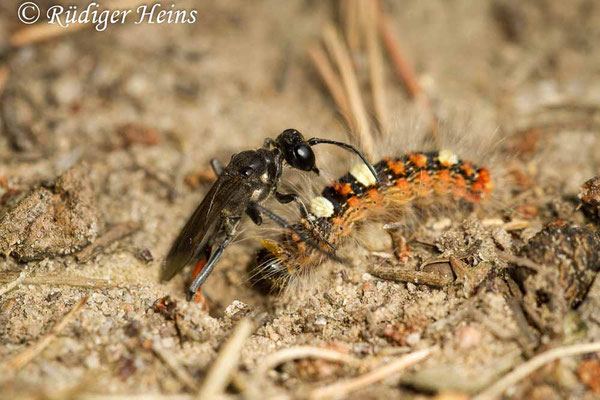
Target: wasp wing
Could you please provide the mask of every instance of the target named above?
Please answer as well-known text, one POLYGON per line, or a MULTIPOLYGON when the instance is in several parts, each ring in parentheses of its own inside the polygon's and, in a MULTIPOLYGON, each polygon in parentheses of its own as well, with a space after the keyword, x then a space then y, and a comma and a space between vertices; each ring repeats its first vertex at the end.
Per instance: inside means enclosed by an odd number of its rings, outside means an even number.
POLYGON ((219 223, 222 216, 222 212, 234 199, 238 201, 245 198, 249 198, 250 194, 242 193, 246 191, 246 186, 241 184, 240 180, 226 175, 221 175, 189 219, 172 246, 163 265, 161 277, 164 280, 169 280, 189 263, 193 261, 205 246, 212 235, 219 234, 214 229, 222 229, 219 223))

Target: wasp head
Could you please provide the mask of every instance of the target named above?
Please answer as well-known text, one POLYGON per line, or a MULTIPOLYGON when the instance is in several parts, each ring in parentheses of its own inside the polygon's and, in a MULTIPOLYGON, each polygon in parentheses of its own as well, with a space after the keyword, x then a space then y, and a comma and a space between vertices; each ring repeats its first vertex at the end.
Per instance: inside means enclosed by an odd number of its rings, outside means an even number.
POLYGON ((275 140, 276 146, 282 153, 285 160, 291 167, 305 171, 313 171, 318 174, 319 172, 315 164, 315 156, 311 147, 300 132, 294 129, 287 129, 280 134, 275 140))

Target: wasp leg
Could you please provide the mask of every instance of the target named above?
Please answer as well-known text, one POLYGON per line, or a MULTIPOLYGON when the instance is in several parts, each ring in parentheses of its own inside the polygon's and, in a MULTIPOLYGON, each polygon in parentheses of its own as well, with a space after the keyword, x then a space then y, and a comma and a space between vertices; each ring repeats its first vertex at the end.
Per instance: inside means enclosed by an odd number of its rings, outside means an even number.
POLYGON ((259 226, 261 225, 263 221, 261 213, 257 208, 249 206, 246 211, 247 214, 254 223, 259 226))
MULTIPOLYGON (((191 283, 194 279, 204 268, 211 254, 211 246, 206 246, 200 251, 201 255, 197 263, 195 264, 193 272, 188 282, 191 283)), ((214 300, 200 288, 199 288, 191 300, 192 300, 196 303, 201 303, 203 311, 209 311, 209 303, 215 304, 214 300)))
POLYGON ((303 232, 297 229, 291 224, 281 217, 271 211, 266 209, 260 205, 254 202, 250 202, 248 209, 254 209, 260 215, 264 214, 269 218, 285 229, 289 229, 297 235, 299 236, 300 240, 306 243, 310 246, 316 250, 324 254, 328 257, 338 262, 343 262, 343 260, 334 253, 326 250, 313 240, 310 238, 303 232))
MULTIPOLYGON (((203 310, 208 311, 208 305, 206 300, 206 296, 203 292, 201 288, 191 297, 190 301, 192 300, 196 303, 200 303, 203 310)), ((203 269, 207 262, 207 256, 203 256, 196 264, 194 268, 194 271, 191 277, 192 281, 203 269)), ((210 252, 208 252, 208 257, 210 256, 210 252)))
POLYGON ((187 297, 188 301, 192 300, 200 287, 210 274, 216 265, 218 261, 222 255, 226 247, 232 239, 232 236, 227 236, 223 243, 217 246, 214 252, 212 252, 206 264, 200 272, 195 277, 188 289, 188 293, 187 297))
POLYGON ((282 204, 286 204, 291 202, 295 202, 297 203, 302 217, 310 224, 312 229, 317 235, 320 240, 333 250, 337 250, 337 248, 326 239, 322 236, 321 232, 315 224, 313 220, 309 217, 309 213, 305 205, 301 200, 298 195, 293 193, 283 194, 275 191, 275 196, 278 201, 282 204))
POLYGON ((223 167, 221 163, 216 159, 211 159, 210 164, 211 162, 211 166, 216 175, 219 176, 222 174, 224 168, 223 167))
POLYGON ((205 266, 202 269, 194 278, 188 289, 188 293, 187 298, 189 302, 195 295, 200 287, 208 277, 216 265, 226 248, 234 237, 237 225, 239 224, 240 218, 228 218, 224 223, 223 229, 226 231, 211 245, 211 251, 205 266))
POLYGON ((275 147, 276 143, 272 138, 266 138, 263 145, 263 148, 270 149, 271 147, 275 147))

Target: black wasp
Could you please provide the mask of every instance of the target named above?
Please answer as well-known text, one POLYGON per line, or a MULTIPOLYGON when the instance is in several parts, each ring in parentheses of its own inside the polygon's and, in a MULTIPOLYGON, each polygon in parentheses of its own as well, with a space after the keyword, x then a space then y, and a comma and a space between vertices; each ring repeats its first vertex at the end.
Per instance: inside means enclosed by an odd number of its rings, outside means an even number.
MULTIPOLYGON (((211 165, 218 178, 201 203, 189 219, 173 244, 162 269, 162 280, 169 280, 186 265, 206 257, 206 263, 190 285, 188 292, 188 300, 192 299, 200 287, 212 271, 226 248, 233 238, 244 214, 248 215, 255 224, 261 225, 264 215, 283 227, 293 230, 300 238, 321 251, 325 251, 322 247, 313 242, 282 218, 261 205, 272 193, 281 204, 296 202, 303 216, 308 218, 308 210, 296 194, 278 192, 278 186, 283 170, 284 162, 293 168, 305 171, 320 172, 315 164, 315 156, 311 146, 323 143, 336 145, 351 151, 359 156, 377 179, 377 174, 375 170, 358 149, 351 145, 341 142, 318 138, 304 139, 301 133, 293 129, 286 129, 274 139, 266 139, 261 149, 244 151, 234 155, 224 169, 217 160, 213 159, 211 165)), ((334 252, 334 247, 329 245, 334 252)))

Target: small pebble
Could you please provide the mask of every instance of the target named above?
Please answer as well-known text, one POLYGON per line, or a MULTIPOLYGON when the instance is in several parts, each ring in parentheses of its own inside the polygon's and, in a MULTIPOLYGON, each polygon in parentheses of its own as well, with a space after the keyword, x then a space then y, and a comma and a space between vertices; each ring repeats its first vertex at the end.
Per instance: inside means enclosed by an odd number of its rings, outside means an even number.
POLYGON ((434 222, 432 226, 434 230, 439 231, 440 231, 444 230, 448 228, 452 225, 452 221, 448 218, 443 218, 439 220, 434 222))
POLYGON ((417 345, 420 341, 421 337, 420 333, 416 332, 415 332, 407 335, 405 339, 407 344, 410 346, 414 346, 417 345))
POLYGON ((231 317, 241 311, 245 311, 249 310, 249 306, 246 304, 238 300, 234 300, 225 310, 224 315, 225 313, 225 316, 231 317))
POLYGON ((93 352, 87 357, 85 359, 84 363, 87 368, 92 369, 97 369, 100 365, 100 363, 97 352, 93 352))
POLYGON ((461 349, 465 349, 472 348, 479 346, 481 339, 481 332, 476 328, 472 325, 468 325, 459 329, 457 335, 458 341, 458 345, 461 349))

